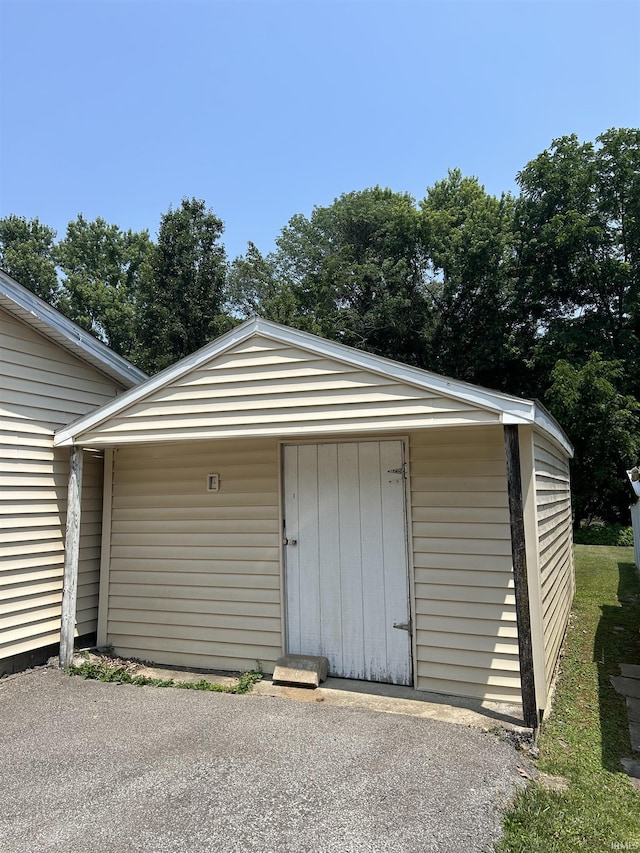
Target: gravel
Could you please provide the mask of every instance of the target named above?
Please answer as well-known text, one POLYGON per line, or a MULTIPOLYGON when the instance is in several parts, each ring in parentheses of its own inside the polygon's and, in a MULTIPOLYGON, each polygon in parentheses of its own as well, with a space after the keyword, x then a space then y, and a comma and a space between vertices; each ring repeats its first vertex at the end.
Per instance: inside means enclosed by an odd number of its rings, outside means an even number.
POLYGON ((523 781, 517 771, 523 760, 511 745, 494 734, 432 720, 260 696, 242 696, 98 683, 43 668, 0 680, 0 853, 103 853, 260 851, 334 853, 363 851, 405 853, 451 850, 486 851, 500 835, 501 813, 523 781))

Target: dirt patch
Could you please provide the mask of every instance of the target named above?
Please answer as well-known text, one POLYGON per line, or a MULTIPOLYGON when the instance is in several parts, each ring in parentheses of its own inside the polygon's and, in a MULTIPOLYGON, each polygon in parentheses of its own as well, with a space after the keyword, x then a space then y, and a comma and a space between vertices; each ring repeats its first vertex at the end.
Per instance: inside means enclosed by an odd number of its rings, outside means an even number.
POLYGON ((569 787, 569 783, 567 779, 563 777, 540 772, 537 779, 541 786, 549 790, 559 792, 568 790, 569 787))

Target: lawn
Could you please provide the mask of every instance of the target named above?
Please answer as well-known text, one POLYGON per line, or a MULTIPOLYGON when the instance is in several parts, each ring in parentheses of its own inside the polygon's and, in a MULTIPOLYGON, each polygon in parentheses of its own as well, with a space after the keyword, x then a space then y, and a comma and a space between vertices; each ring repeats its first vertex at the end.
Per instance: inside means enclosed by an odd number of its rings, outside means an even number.
POLYGON ((631 754, 625 701, 610 685, 610 675, 619 675, 619 662, 640 663, 640 581, 634 565, 632 548, 577 545, 575 549, 577 588, 552 712, 544 722, 539 742, 540 754, 536 767, 542 773, 561 777, 568 783, 565 791, 555 791, 534 782, 517 797, 513 809, 505 818, 505 835, 496 848, 497 853, 571 853, 575 851, 640 850, 640 790, 634 789, 620 764, 620 758, 631 754))

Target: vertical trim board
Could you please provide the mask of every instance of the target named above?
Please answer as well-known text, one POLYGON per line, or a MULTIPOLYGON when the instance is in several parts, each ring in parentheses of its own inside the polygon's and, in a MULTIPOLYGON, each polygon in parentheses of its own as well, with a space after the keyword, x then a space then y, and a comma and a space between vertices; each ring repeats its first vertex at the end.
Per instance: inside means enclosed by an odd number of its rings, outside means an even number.
POLYGON ((109 604, 109 581, 111 549, 111 535, 113 492, 113 478, 114 456, 116 451, 107 449, 104 455, 103 506, 99 588, 97 634, 97 646, 103 646, 107 645, 107 627, 109 604))

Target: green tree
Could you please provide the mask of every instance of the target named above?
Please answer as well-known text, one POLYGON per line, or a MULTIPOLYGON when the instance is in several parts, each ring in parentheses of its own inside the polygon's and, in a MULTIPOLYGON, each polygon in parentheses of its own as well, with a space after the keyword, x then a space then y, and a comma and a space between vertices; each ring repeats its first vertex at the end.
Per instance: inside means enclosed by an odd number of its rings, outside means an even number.
POLYGON ((534 328, 520 318, 515 297, 513 230, 514 200, 506 194, 499 199, 487 194, 476 178, 463 177, 459 169, 455 169, 429 189, 421 207, 424 250, 429 259, 431 296, 434 309, 430 332, 432 365, 435 370, 469 381, 512 392, 528 390, 525 359, 534 337, 534 328))
POLYGON ((35 218, 30 220, 14 215, 10 215, 0 219, 0 267, 21 284, 43 299, 51 304, 56 304, 59 288, 56 266, 55 247, 56 232, 35 218))
POLYGON ((575 449, 575 456, 572 467, 572 486, 574 509, 574 522, 577 526, 582 519, 598 516, 608 521, 621 521, 628 524, 628 507, 631 499, 625 471, 637 462, 640 445, 639 421, 640 405, 633 396, 621 393, 619 389, 624 385, 624 369, 621 362, 604 360, 599 353, 591 353, 586 362, 577 367, 565 360, 559 360, 551 372, 551 384, 544 396, 550 410, 564 428, 575 449))
POLYGON ((280 291, 295 302, 295 322, 299 327, 381 355, 424 366, 426 362, 424 328, 430 310, 425 281, 426 260, 422 252, 419 213, 410 195, 376 187, 343 195, 327 207, 315 207, 309 219, 302 215, 295 215, 277 238, 277 249, 271 259, 274 277, 280 291))
POLYGON ((133 359, 137 356, 136 325, 137 298, 141 280, 150 276, 153 245, 147 232, 122 231, 117 225, 110 225, 101 217, 89 223, 80 213, 76 220, 69 222, 65 238, 59 242, 56 252, 64 278, 64 292, 60 302, 61 309, 78 324, 87 329, 121 355, 133 359))
POLYGON ((224 223, 201 200, 185 198, 177 209, 170 208, 161 218, 157 244, 153 253, 150 275, 140 282, 136 321, 139 350, 138 362, 149 372, 153 373, 190 354, 233 325, 231 318, 224 313, 226 274, 227 267, 225 250, 220 241, 224 223))
MULTIPOLYGON (((554 140, 551 147, 528 164, 518 175, 521 192, 517 207, 518 230, 519 298, 522 313, 537 325, 539 337, 535 357, 540 377, 548 373, 559 357, 581 358, 586 350, 599 350, 606 358, 623 361, 636 360, 640 354, 640 129, 611 129, 597 138, 595 143, 580 143, 575 134, 554 140)), ((636 371, 628 371, 629 389, 640 394, 640 378, 636 378, 636 371)))
POLYGON ((227 283, 227 309, 234 315, 245 319, 258 316, 292 326, 296 326, 297 308, 295 297, 288 283, 278 279, 273 256, 264 257, 253 243, 249 241, 246 254, 235 259, 230 266, 227 283))

